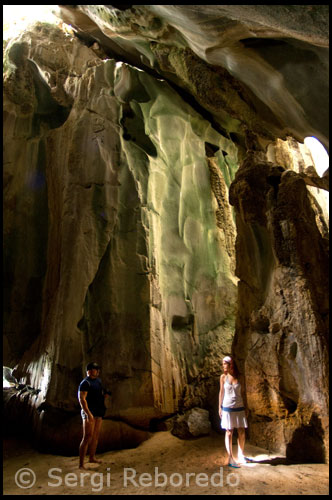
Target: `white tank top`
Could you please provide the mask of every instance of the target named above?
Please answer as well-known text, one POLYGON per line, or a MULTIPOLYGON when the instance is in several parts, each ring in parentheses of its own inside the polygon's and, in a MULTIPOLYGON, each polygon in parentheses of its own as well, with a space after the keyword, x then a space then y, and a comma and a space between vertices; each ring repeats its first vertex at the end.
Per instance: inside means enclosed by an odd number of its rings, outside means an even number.
POLYGON ((228 380, 228 376, 227 375, 225 380, 224 387, 224 396, 222 406, 226 408, 232 408, 243 407, 243 402, 241 392, 241 386, 239 382, 235 384, 231 384, 228 380))

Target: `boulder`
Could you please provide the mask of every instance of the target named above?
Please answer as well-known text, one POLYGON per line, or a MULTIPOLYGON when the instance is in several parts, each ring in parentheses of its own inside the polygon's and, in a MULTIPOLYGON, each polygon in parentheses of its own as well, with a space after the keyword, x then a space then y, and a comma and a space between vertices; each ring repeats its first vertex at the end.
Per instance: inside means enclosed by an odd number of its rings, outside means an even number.
POLYGON ((177 419, 175 420, 172 431, 171 430, 172 434, 182 439, 186 439, 210 434, 211 424, 209 418, 209 413, 207 410, 200 408, 193 408, 185 413, 184 415, 179 415, 177 419))

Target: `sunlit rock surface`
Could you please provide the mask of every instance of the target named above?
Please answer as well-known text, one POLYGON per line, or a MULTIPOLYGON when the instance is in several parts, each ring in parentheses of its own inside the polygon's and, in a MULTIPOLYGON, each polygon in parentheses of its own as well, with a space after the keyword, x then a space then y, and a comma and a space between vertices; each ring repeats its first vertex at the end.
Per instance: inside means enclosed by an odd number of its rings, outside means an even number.
POLYGON ((254 444, 285 453, 293 460, 324 461, 328 456, 328 285, 327 280, 328 212, 326 202, 328 171, 319 176, 302 139, 313 134, 328 148, 328 6, 119 6, 61 6, 61 18, 72 25, 77 35, 43 23, 7 44, 4 56, 4 361, 20 384, 5 391, 6 425, 32 431, 36 445, 57 453, 76 453, 82 430, 76 393, 87 361, 96 360, 103 365, 102 379, 112 392, 101 437, 102 450, 138 445, 173 415, 197 407, 208 409, 213 428, 218 428, 218 385, 223 354, 233 352, 245 377, 249 418, 248 437, 254 444))
MULTIPOLYGON (((199 404, 209 404, 220 368, 220 353, 230 352, 234 330, 236 290, 234 249, 235 227, 228 199, 228 188, 237 166, 236 149, 232 143, 217 133, 163 81, 155 79, 131 66, 110 60, 96 60, 94 53, 56 29, 43 26, 28 34, 8 48, 8 61, 13 64, 12 50, 22 53, 18 66, 5 81, 5 115, 7 126, 5 141, 5 188, 6 282, 8 306, 6 312, 6 358, 11 364, 18 363, 15 375, 42 392, 32 401, 35 407, 43 403, 42 420, 38 425, 41 439, 59 448, 73 447, 63 430, 68 424, 64 415, 57 430, 52 431, 52 423, 59 412, 77 412, 76 392, 87 361, 97 359, 103 366, 103 381, 114 393, 105 417, 148 429, 150 420, 199 404), (46 91, 41 95, 33 83, 28 88, 30 112, 21 111, 23 103, 14 101, 13 91, 33 73, 46 91), (66 111, 67 119, 55 126, 47 113, 48 99, 66 111), (61 85, 56 86, 57 62, 63 63, 61 85), (215 194, 211 187, 211 164, 217 172, 215 194), (48 66, 46 55, 50 51, 60 55, 48 66), (218 212, 223 209, 223 225, 217 223, 218 212), (213 157, 205 151, 213 146, 218 152, 213 157)), ((111 432, 108 444, 117 442, 111 432)))
POLYGON ((113 53, 166 76, 182 87, 189 89, 203 107, 210 112, 214 120, 221 128, 237 135, 240 143, 243 139, 243 126, 261 134, 261 141, 272 136, 285 139, 287 135, 292 135, 301 142, 306 136, 315 135, 327 148, 329 139, 328 86, 329 9, 328 5, 282 5, 278 6, 262 5, 182 5, 86 6, 61 6, 63 20, 73 25, 86 40, 96 40, 113 53))

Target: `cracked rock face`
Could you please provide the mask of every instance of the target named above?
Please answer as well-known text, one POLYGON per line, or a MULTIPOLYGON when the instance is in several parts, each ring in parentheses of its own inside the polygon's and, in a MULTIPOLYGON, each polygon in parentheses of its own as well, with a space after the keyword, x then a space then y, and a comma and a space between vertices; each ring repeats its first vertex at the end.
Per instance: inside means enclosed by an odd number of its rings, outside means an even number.
POLYGON ((40 23, 7 44, 4 56, 4 254, 5 262, 4 361, 25 391, 6 390, 6 423, 32 430, 36 444, 49 452, 76 454, 81 434, 77 388, 87 362, 95 360, 102 365, 102 380, 112 392, 101 437, 102 450, 139 445, 168 416, 197 407, 208 409, 213 428, 218 428, 218 386, 223 354, 233 353, 246 380, 250 440, 257 445, 285 453, 292 459, 324 461, 328 453, 327 259, 328 218, 321 192, 328 187, 328 173, 319 178, 302 143, 305 136, 316 135, 327 147, 328 85, 326 6, 60 6, 63 20, 72 24, 78 36, 54 26, 40 23))

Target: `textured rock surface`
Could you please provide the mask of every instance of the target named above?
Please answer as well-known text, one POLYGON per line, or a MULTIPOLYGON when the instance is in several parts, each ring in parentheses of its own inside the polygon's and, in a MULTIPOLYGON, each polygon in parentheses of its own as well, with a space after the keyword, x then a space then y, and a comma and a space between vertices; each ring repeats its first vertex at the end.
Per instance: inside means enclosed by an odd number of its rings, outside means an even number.
POLYGON ((246 390, 248 406, 250 410, 250 441, 287 453, 288 457, 308 461, 322 461, 328 452, 328 278, 326 270, 328 266, 327 235, 320 232, 316 223, 316 204, 307 189, 304 180, 292 171, 274 167, 266 162, 260 153, 251 151, 238 170, 230 191, 230 201, 236 207, 237 233, 237 275, 240 279, 238 286, 238 311, 235 340, 233 348, 246 377, 246 390))
POLYGON ((22 104, 14 101, 12 93, 22 81, 21 72, 15 69, 5 81, 7 133, 5 138, 6 160, 6 193, 5 216, 7 289, 6 348, 5 355, 8 364, 18 363, 15 373, 20 380, 42 390, 32 406, 43 404, 40 438, 55 443, 56 449, 69 446, 61 424, 52 437, 51 429, 58 412, 77 412, 76 390, 87 360, 98 359, 104 369, 103 380, 113 393, 111 406, 105 417, 148 429, 150 420, 209 400, 219 372, 220 353, 229 352, 234 331, 236 287, 234 275, 234 224, 228 202, 226 181, 217 199, 211 188, 209 162, 223 173, 229 185, 236 167, 236 147, 217 133, 165 83, 127 65, 96 58, 93 52, 55 28, 40 27, 8 48, 8 58, 13 64, 12 49, 23 51, 19 64, 30 75, 32 61, 44 74, 43 84, 48 93, 58 71, 57 59, 47 68, 47 52, 61 54, 62 88, 56 87, 51 95, 56 102, 66 93, 70 108, 67 120, 53 128, 46 115, 39 119, 36 108, 48 105, 37 95, 36 86, 29 87, 29 114, 22 116, 22 104), (213 159, 206 156, 206 143, 220 150, 213 159), (224 227, 216 223, 220 204, 224 207, 224 227), (13 325, 17 316, 22 321, 13 325))
POLYGON ((186 439, 190 438, 197 437, 209 434, 211 430, 211 424, 209 418, 209 412, 201 408, 193 408, 182 415, 178 416, 174 422, 172 430, 172 434, 182 439, 186 439))
POLYGON ((78 38, 51 25, 40 24, 7 45, 4 55, 4 264, 4 361, 27 391, 5 392, 8 423, 33 428, 37 443, 57 452, 76 453, 80 430, 76 392, 85 362, 95 359, 103 365, 103 379, 114 395, 107 410, 102 442, 105 449, 137 445, 172 414, 198 406, 210 409, 211 424, 218 426, 217 404, 221 357, 232 350, 246 378, 251 442, 301 460, 325 460, 328 452, 327 259, 328 216, 323 191, 328 188, 328 173, 318 176, 307 150, 299 141, 312 134, 328 146, 328 6, 275 6, 61 6, 62 17, 75 28, 78 38))
POLYGON ((303 142, 305 136, 314 135, 327 147, 328 143, 328 85, 329 7, 325 5, 282 5, 278 6, 262 5, 206 5, 153 5, 149 6, 61 6, 63 19, 77 28, 81 35, 87 39, 98 40, 105 48, 139 66, 157 71, 175 81, 178 85, 188 87, 201 105, 210 112, 215 122, 223 129, 236 135, 239 143, 243 143, 244 127, 261 134, 261 139, 275 137, 285 138, 288 134, 303 142))

